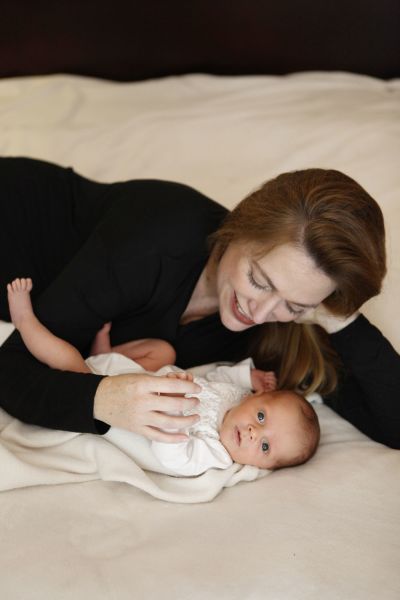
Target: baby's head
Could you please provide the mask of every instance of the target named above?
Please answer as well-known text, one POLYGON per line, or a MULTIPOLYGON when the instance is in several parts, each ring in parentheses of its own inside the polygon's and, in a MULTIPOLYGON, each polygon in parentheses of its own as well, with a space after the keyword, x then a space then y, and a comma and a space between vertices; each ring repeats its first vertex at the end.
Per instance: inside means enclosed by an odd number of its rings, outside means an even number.
POLYGON ((235 406, 226 413, 220 429, 220 439, 234 462, 256 466, 263 469, 275 469, 302 464, 312 457, 316 450, 320 436, 320 430, 317 416, 311 404, 298 394, 291 391, 281 390, 270 392, 262 392, 247 395, 239 405, 235 406))

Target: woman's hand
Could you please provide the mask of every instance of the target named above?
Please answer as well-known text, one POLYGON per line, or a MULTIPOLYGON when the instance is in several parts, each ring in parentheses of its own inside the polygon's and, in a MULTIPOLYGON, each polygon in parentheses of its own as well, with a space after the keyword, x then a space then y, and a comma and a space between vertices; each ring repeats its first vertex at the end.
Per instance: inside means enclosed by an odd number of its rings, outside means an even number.
POLYGON ((329 334, 337 332, 343 329, 357 318, 361 314, 357 311, 348 317, 341 317, 334 315, 323 306, 323 304, 321 304, 314 309, 310 309, 303 313, 300 317, 295 320, 296 323, 313 324, 317 324, 327 331, 329 334))
POLYGON ((162 442, 178 443, 187 440, 187 435, 180 433, 169 433, 161 430, 166 429, 182 429, 194 425, 199 419, 198 415, 184 416, 172 416, 165 413, 171 412, 178 413, 195 408, 200 401, 196 398, 186 398, 181 395, 200 393, 201 387, 189 380, 183 380, 179 378, 161 377, 144 374, 125 374, 105 377, 100 383, 97 389, 94 401, 94 418, 110 425, 131 431, 142 435, 150 439, 162 442))

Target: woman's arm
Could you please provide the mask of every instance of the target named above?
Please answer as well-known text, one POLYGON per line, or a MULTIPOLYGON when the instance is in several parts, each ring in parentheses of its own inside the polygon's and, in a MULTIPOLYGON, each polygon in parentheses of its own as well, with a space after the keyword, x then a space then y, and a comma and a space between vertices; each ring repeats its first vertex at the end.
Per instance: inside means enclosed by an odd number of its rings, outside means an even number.
POLYGON ((329 406, 371 438, 390 447, 400 449, 400 356, 385 337, 362 315, 360 315, 345 328, 330 335, 331 342, 341 359, 343 364, 339 385, 335 392, 323 399, 329 406))
MULTIPOLYGON (((26 422, 50 428, 103 434, 111 424, 163 441, 179 441, 187 437, 179 434, 164 434, 159 428, 182 428, 194 424, 198 417, 171 417, 158 411, 183 411, 197 406, 197 399, 173 398, 174 394, 194 393, 199 390, 198 386, 188 381, 173 381, 162 378, 157 379, 138 374, 103 378, 97 375, 74 373, 50 369, 34 359, 26 349, 18 332, 14 332, 0 350, 0 371, 1 405, 10 414, 26 422), (164 392, 162 407, 157 392, 164 392)), ((113 266, 99 236, 94 233, 88 241, 59 276, 38 299, 35 308, 39 319, 56 335, 68 341, 82 353, 88 348, 97 331, 104 322, 115 318, 124 308, 124 300, 119 281, 114 278, 113 266)), ((158 271, 157 259, 150 258, 145 264, 141 260, 140 267, 146 271, 144 278, 134 277, 137 286, 137 302, 142 302, 151 291, 151 281, 158 271)), ((133 276, 137 267, 133 259, 128 264, 133 276)))
POLYGON ((167 433, 158 430, 163 429, 179 429, 192 426, 198 419, 196 415, 188 417, 175 417, 167 415, 164 411, 176 413, 195 409, 198 402, 195 398, 175 397, 175 394, 197 393, 200 387, 188 381, 173 381, 168 378, 137 374, 122 375, 107 377, 91 374, 75 373, 51 369, 35 360, 24 348, 17 331, 8 339, 7 349, 0 349, 0 365, 1 405, 10 414, 25 422, 53 429, 105 434, 110 425, 126 429, 152 439, 164 442, 179 442, 187 439, 186 435, 167 433))

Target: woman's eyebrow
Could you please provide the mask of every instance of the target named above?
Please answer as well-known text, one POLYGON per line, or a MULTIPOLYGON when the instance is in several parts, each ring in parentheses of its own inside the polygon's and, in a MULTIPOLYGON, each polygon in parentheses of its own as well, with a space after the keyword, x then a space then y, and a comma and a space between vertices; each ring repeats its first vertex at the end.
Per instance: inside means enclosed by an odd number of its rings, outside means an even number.
POLYGON ((253 263, 254 265, 261 275, 266 281, 269 287, 274 291, 278 291, 276 287, 273 283, 269 277, 261 267, 255 260, 253 263))
MULTIPOLYGON (((278 292, 277 288, 276 287, 270 278, 256 261, 254 261, 254 265, 257 269, 261 275, 266 281, 270 288, 274 291, 278 292)), ((285 299, 286 303, 289 304, 298 306, 302 308, 315 308, 319 305, 317 304, 304 304, 296 301, 292 301, 288 300, 285 299)))

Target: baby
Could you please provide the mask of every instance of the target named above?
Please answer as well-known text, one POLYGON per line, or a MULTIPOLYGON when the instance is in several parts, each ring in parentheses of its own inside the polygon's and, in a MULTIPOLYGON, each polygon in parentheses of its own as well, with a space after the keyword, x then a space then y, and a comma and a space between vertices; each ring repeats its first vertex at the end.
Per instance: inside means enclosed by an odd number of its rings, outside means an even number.
MULTIPOLYGON (((258 467, 262 469, 274 469, 302 464, 315 453, 319 440, 320 431, 317 417, 313 408, 303 397, 292 391, 276 390, 276 380, 273 372, 265 372, 252 368, 252 361, 248 359, 232 367, 219 367, 205 376, 194 379, 203 389, 198 395, 201 404, 193 411, 200 414, 200 421, 189 429, 187 441, 176 444, 152 442, 152 449, 163 470, 175 475, 190 476, 197 475, 211 468, 226 468, 234 462, 258 467)), ((28 278, 15 280, 7 286, 11 318, 33 356, 52 368, 80 372, 96 372, 96 359, 102 359, 104 365, 104 356, 88 359, 88 365, 77 349, 67 342, 57 337, 41 324, 34 314, 30 298, 32 281, 28 278)), ((174 349, 165 341, 148 339, 135 341, 123 346, 125 355, 130 359, 126 364, 133 372, 141 367, 154 372, 159 368, 158 375, 192 379, 193 375, 166 364, 175 361, 174 349)), ((118 350, 118 346, 111 349, 109 334, 111 325, 107 324, 96 337, 92 349, 92 354, 101 354, 118 350)), ((113 360, 118 354, 109 354, 109 360, 113 360)))

